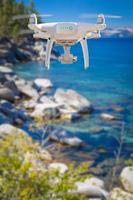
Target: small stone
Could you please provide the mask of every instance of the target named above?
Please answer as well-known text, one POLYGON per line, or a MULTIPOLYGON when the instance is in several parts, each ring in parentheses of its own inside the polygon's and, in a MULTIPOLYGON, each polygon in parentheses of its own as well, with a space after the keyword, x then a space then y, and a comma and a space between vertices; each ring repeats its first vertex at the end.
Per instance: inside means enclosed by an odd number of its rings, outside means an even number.
POLYGON ((109 120, 107 121, 116 120, 116 117, 110 114, 104 113, 103 113, 99 116, 104 120, 109 120))
POLYGON ((38 87, 45 88, 51 88, 53 86, 51 81, 48 79, 43 79, 39 78, 39 79, 34 80, 34 82, 38 87))
POLYGON ((117 106, 113 106, 113 109, 118 112, 123 112, 124 110, 124 108, 120 106, 116 105, 117 106))
POLYGON ((97 133, 95 134, 100 133, 105 131, 103 127, 99 126, 96 126, 89 128, 89 132, 95 133, 97 133))

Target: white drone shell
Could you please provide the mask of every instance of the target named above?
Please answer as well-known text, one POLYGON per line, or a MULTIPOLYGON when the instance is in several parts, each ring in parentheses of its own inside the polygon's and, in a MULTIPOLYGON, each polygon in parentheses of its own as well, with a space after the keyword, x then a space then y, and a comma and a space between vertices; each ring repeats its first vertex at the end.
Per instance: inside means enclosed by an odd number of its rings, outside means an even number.
POLYGON ((87 39, 95 38, 99 38, 100 36, 100 31, 104 30, 106 27, 104 15, 98 15, 98 19, 96 24, 81 23, 71 22, 65 22, 45 23, 37 23, 37 18, 35 14, 31 14, 28 27, 35 32, 33 36, 36 38, 47 39, 46 55, 45 60, 45 65, 49 70, 50 66, 50 59, 53 43, 61 44, 64 48, 64 55, 60 56, 59 59, 60 63, 70 64, 76 61, 78 59, 70 53, 70 47, 75 44, 79 42, 81 43, 84 59, 84 65, 85 69, 89 67, 89 56, 87 43, 87 39))

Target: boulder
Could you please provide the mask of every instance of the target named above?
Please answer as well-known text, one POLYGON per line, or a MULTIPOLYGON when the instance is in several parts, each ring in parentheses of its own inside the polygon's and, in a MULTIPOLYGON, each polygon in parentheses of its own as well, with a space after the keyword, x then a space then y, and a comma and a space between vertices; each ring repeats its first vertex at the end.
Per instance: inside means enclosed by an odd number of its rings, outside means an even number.
POLYGON ((9 68, 4 66, 0 66, 0 72, 4 73, 5 74, 11 74, 9 73, 13 74, 13 70, 9 68))
POLYGON ((45 88, 43 89, 47 88, 51 88, 53 86, 51 81, 48 79, 43 79, 39 78, 39 79, 34 80, 35 85, 40 88, 45 88))
POLYGON ((90 113, 92 110, 92 104, 87 99, 76 92, 77 91, 71 90, 67 90, 66 92, 61 89, 58 89, 55 94, 54 97, 56 102, 60 103, 61 104, 65 105, 65 107, 72 111, 72 110, 80 113, 90 113))
POLYGON ((14 81, 6 81, 4 84, 4 86, 12 90, 17 97, 18 95, 19 97, 20 93, 14 81))
POLYGON ((131 194, 122 190, 123 189, 117 188, 115 188, 109 193, 108 200, 133 200, 133 194, 131 194))
POLYGON ((49 163, 48 169, 56 170, 60 171, 58 172, 63 175, 67 170, 68 172, 68 168, 66 164, 62 163, 51 163, 50 165, 49 163))
POLYGON ((59 109, 60 105, 51 100, 49 97, 45 96, 43 96, 43 101, 41 100, 40 99, 41 103, 36 104, 35 108, 33 112, 31 114, 32 117, 44 117, 49 114, 49 119, 51 115, 51 118, 56 118, 60 116, 60 112, 59 109))
POLYGON ((34 99, 38 99, 39 97, 38 93, 37 92, 35 88, 34 90, 34 86, 33 88, 32 83, 28 82, 24 81, 26 80, 21 79, 20 80, 16 80, 15 83, 19 91, 24 95, 30 98, 34 99))
POLYGON ((21 110, 19 110, 15 108, 11 105, 8 103, 1 103, 0 106, 0 112, 1 112, 10 119, 14 122, 18 121, 18 119, 22 120, 23 122, 27 120, 28 118, 25 113, 21 110))
POLYGON ((78 182, 75 184, 76 188, 76 189, 70 192, 73 194, 81 194, 86 195, 91 198, 96 198, 107 199, 108 195, 108 194, 109 193, 100 187, 96 185, 91 184, 87 182, 78 182))
POLYGON ((116 117, 110 114, 104 113, 103 113, 99 116, 104 120, 111 121, 112 120, 116 120, 116 117))
POLYGON ((104 181, 96 177, 92 177, 87 179, 83 182, 88 183, 89 186, 89 184, 92 185, 96 186, 100 188, 104 188, 104 181))
POLYGON ((7 100, 12 102, 13 101, 16 99, 17 99, 17 97, 13 90, 10 89, 6 87, 2 87, 1 89, 0 87, 0 99, 2 99, 7 100))
POLYGON ((122 171, 120 175, 120 179, 124 188, 127 192, 133 193, 133 166, 127 166, 129 167, 125 167, 122 171))
POLYGON ((10 135, 14 133, 18 133, 19 135, 19 133, 22 134, 28 134, 26 132, 21 129, 15 127, 9 124, 4 124, 0 125, 0 138, 2 139, 8 135, 10 135))

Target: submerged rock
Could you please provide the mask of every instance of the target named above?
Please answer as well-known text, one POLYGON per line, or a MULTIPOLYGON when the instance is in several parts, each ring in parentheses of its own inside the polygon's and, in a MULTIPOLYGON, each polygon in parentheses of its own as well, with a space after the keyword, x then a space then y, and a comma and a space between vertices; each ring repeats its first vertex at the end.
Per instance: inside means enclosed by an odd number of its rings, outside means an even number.
POLYGON ((133 193, 133 166, 129 166, 131 167, 125 167, 122 171, 120 177, 122 184, 124 188, 127 192, 129 192, 133 193))
POLYGON ((116 120, 116 117, 110 114, 104 113, 103 113, 99 116, 104 120, 109 120, 107 121, 116 120))
POLYGON ((98 126, 99 125, 92 127, 89 128, 89 132, 94 133, 95 134, 100 133, 105 131, 104 127, 98 126))
POLYGON ((75 137, 71 136, 71 134, 65 130, 61 128, 57 128, 55 127, 49 126, 46 131, 49 136, 49 139, 54 141, 59 142, 63 144, 64 144, 74 147, 78 147, 82 145, 83 143, 83 141, 77 137, 75 137))
POLYGON ((80 113, 90 113, 92 110, 92 104, 87 99, 76 92, 77 91, 72 90, 68 90, 65 92, 64 90, 60 89, 58 89, 55 94, 54 97, 56 102, 57 102, 64 105, 67 109, 79 112, 80 113))

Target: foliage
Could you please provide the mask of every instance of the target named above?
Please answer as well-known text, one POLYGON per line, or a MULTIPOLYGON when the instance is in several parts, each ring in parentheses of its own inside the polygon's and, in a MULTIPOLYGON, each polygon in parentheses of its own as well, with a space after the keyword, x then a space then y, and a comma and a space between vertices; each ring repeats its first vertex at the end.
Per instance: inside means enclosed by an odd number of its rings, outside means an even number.
POLYGON ((29 6, 26 6, 23 1, 24 0, 18 0, 20 1, 14 0, 0 0, 0 37, 5 37, 5 36, 9 38, 17 39, 23 36, 21 35, 20 37, 20 31, 24 29, 27 29, 28 19, 19 19, 13 20, 13 17, 17 15, 26 15, 31 13, 33 12, 37 13, 36 12, 34 5, 34 1, 30 1, 30 2, 29 6))
POLYGON ((87 177, 80 175, 86 171, 88 166, 84 164, 76 168, 72 165, 69 166, 69 170, 62 176, 58 171, 48 170, 46 169, 47 163, 42 159, 42 155, 38 152, 39 144, 32 141, 31 138, 24 134, 19 134, 15 133, 5 137, 4 140, 0 140, 0 195, 0 199, 5 200, 55 200, 59 199, 64 200, 84 200, 87 198, 80 195, 70 194, 69 191, 73 189, 76 181, 77 181, 87 177), (27 159, 27 155, 32 155, 31 159, 27 159))

